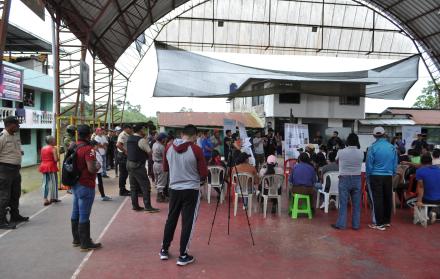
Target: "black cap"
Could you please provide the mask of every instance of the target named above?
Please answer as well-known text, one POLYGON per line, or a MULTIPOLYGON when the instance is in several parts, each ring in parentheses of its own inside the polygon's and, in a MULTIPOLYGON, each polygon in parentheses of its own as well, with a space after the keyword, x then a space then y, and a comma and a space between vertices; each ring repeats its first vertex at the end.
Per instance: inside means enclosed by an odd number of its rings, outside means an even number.
POLYGON ((14 116, 9 116, 5 118, 4 121, 4 125, 5 127, 9 125, 10 124, 15 124, 19 125, 19 123, 18 119, 14 116))
POLYGON ((77 130, 78 134, 82 136, 87 136, 91 134, 92 133, 91 128, 89 125, 82 124, 84 125, 78 125, 77 130))
POLYGON ((131 125, 127 124, 123 124, 122 127, 122 129, 127 129, 127 128, 131 129, 133 127, 131 125))
POLYGON ((133 132, 135 132, 135 133, 140 131, 145 128, 145 125, 141 124, 135 124, 133 127, 133 132))

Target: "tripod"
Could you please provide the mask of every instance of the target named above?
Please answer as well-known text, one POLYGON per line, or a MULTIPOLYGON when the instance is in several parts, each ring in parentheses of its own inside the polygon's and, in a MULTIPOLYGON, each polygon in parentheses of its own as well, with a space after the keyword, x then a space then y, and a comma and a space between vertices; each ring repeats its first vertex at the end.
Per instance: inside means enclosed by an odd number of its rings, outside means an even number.
MULTIPOLYGON (((236 159, 233 159, 232 154, 232 146, 229 151, 228 160, 228 165, 226 171, 225 171, 222 185, 222 189, 224 189, 227 174, 229 174, 229 182, 230 188, 228 191, 228 236, 230 233, 230 225, 231 203, 232 180, 232 171, 235 167, 235 173, 239 174, 238 173, 236 165, 236 159)), ((248 214, 248 203, 245 203, 244 195, 241 195, 242 201, 244 205, 244 208, 248 226, 250 235, 252 241, 252 245, 255 246, 255 244, 251 227, 248 214)), ((221 197, 217 199, 216 206, 211 227, 209 237, 208 244, 209 246, 210 242, 215 221, 221 197)), ((243 193, 241 183, 239 179, 237 179, 237 183, 239 187, 241 193, 243 193)), ((248 187, 247 185, 244 186, 248 187)))

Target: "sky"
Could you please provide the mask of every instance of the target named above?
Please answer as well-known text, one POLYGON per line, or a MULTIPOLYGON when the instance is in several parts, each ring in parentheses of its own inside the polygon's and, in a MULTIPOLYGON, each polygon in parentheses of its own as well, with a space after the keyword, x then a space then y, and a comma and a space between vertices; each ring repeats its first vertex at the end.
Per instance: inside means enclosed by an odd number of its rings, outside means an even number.
MULTIPOLYGON (((178 111, 183 107, 202 112, 218 112, 229 111, 229 105, 225 99, 179 98, 152 98, 157 74, 156 52, 151 48, 130 81, 127 96, 127 100, 134 105, 141 105, 143 113, 148 116, 155 116, 157 111, 168 112, 178 111)), ((360 59, 328 57, 305 56, 267 55, 220 53, 203 52, 199 54, 235 63, 250 66, 278 70, 312 72, 338 72, 370 69, 393 62, 393 60, 360 59)), ((10 22, 51 42, 51 18, 46 11, 46 21, 43 21, 35 15, 23 4, 19 0, 14 0, 11 7, 10 22)), ((419 80, 411 89, 403 101, 366 99, 366 112, 381 112, 388 107, 411 107, 423 88, 430 79, 429 74, 421 61, 419 67, 419 80)))

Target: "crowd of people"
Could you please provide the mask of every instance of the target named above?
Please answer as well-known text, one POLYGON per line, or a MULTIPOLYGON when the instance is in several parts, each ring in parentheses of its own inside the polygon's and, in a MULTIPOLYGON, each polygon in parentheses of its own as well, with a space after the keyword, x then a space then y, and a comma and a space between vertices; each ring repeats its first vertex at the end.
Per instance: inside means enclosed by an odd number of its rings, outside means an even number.
MULTIPOLYGON (((113 130, 101 128, 93 130, 87 125, 67 126, 62 147, 58 149, 54 137, 46 136, 46 145, 41 150, 41 162, 39 169, 43 177, 42 189, 44 206, 59 201, 57 179, 59 155, 65 153, 64 158, 75 154, 78 179, 71 189, 73 196, 73 207, 71 217, 71 226, 74 246, 84 251, 100 248, 102 244, 93 242, 90 237, 90 215, 95 196, 95 188, 97 184, 102 201, 112 201, 105 193, 104 179, 109 177, 107 170, 114 169, 119 181, 119 196, 130 196, 133 210, 154 213, 161 211, 151 205, 151 180, 156 187, 156 202, 170 202, 159 259, 165 260, 169 258, 168 252, 180 214, 182 217, 182 229, 178 265, 186 265, 194 261, 194 257, 187 253, 200 202, 200 186, 210 179, 209 166, 223 167, 225 171, 220 180, 221 184, 234 189, 234 182, 227 179, 228 175, 246 173, 252 176, 253 185, 243 185, 258 195, 267 191, 260 183, 266 175, 284 175, 285 171, 278 163, 282 138, 270 128, 265 136, 260 130, 252 134, 249 148, 245 148, 238 132, 227 130, 222 140, 219 130, 199 132, 193 124, 185 126, 180 136, 176 138, 173 133, 159 133, 140 124, 132 126, 126 124, 113 130), (130 190, 126 189, 127 178, 130 183, 130 190), (138 197, 142 197, 143 207, 139 203, 138 197), (249 162, 253 155, 256 161, 249 162)), ((290 193, 308 195, 313 206, 318 190, 329 192, 331 180, 325 178, 327 173, 337 172, 339 177, 338 192, 338 219, 331 225, 334 229, 342 230, 347 228, 348 205, 351 201, 351 229, 360 230, 360 206, 362 194, 361 177, 365 175, 373 214, 369 227, 381 231, 390 228, 394 192, 398 193, 417 211, 427 204, 440 206, 440 188, 437 183, 440 179, 440 150, 429 145, 423 135, 413 142, 410 150, 406 151, 400 137, 393 138, 390 142, 383 127, 376 127, 372 134, 376 140, 365 152, 361 151, 358 135, 352 133, 343 141, 335 131, 325 146, 322 136, 318 134, 312 140, 315 144, 307 145, 292 165, 288 179, 290 193), (399 193, 399 187, 408 175, 414 175, 413 184, 407 185, 407 190, 399 193), (315 145, 320 143, 319 150, 315 150, 315 145)), ((22 153, 20 143, 13 135, 18 131, 19 123, 16 117, 9 117, 4 120, 5 128, 0 135, 0 229, 14 229, 17 223, 30 220, 19 214, 19 200, 21 192, 20 168, 22 153), (11 218, 6 217, 9 210, 11 218)), ((432 205, 429 211, 430 220, 434 224, 439 209, 432 205)), ((272 201, 272 214, 277 210, 277 199, 272 201)), ((214 187, 220 200, 222 190, 214 187)), ((277 192, 282 193, 281 184, 277 192)))

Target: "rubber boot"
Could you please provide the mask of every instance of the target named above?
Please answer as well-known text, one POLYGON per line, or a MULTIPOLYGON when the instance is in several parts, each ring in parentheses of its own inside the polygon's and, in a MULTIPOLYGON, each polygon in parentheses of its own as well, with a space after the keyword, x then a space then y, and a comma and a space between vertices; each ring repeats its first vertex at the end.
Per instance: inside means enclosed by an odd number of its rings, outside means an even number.
POLYGON ((155 213, 160 212, 160 209, 154 208, 151 206, 151 202, 150 193, 151 192, 147 191, 144 196, 144 201, 145 209, 143 209, 147 212, 151 213, 155 213))
POLYGON ((79 223, 79 231, 81 246, 80 251, 83 252, 87 252, 91 250, 98 249, 102 247, 101 243, 94 243, 90 237, 90 221, 89 221, 85 223, 79 223))
POLYGON ((139 206, 138 198, 138 194, 135 188, 130 192, 132 204, 132 209, 135 211, 140 211, 144 210, 144 208, 139 206))
POLYGON ((77 220, 71 220, 71 227, 73 239, 72 246, 75 247, 79 247, 81 244, 80 240, 79 229, 78 224, 79 226, 79 221, 77 220))

